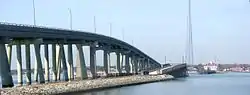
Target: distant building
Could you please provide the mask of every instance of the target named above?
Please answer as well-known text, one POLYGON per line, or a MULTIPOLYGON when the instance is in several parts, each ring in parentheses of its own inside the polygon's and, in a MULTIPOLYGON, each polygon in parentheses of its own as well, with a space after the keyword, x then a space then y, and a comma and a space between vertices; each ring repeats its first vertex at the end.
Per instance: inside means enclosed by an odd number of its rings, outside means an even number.
POLYGON ((229 69, 232 71, 237 72, 242 72, 243 70, 243 68, 239 67, 234 67, 229 69))

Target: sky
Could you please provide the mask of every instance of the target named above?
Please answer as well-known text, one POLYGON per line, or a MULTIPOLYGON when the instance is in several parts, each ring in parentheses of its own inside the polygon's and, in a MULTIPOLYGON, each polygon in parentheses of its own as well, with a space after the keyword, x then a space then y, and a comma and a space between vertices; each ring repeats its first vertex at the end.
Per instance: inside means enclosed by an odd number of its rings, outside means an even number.
MULTIPOLYGON (((168 62, 180 63, 182 57, 185 53, 187 38, 187 26, 188 4, 188 0, 35 0, 36 20, 36 24, 42 26, 70 29, 69 10, 70 8, 72 12, 73 24, 73 29, 90 32, 94 32, 93 21, 93 17, 96 16, 96 25, 98 34, 109 35, 109 24, 112 23, 112 37, 123 40, 128 43, 132 44, 138 48, 159 62, 164 64, 164 58, 166 55, 168 62), (122 39, 122 29, 124 29, 124 39, 122 39)), ((234 63, 243 64, 250 64, 250 43, 247 42, 250 40, 250 4, 248 0, 192 0, 192 15, 193 33, 194 55, 194 60, 195 64, 206 63, 212 60, 217 59, 218 62, 222 64, 230 64, 234 63)), ((33 13, 32 0, 0 0, 0 22, 5 22, 23 24, 33 24, 33 13)), ((97 60, 102 60, 99 53, 97 60)))

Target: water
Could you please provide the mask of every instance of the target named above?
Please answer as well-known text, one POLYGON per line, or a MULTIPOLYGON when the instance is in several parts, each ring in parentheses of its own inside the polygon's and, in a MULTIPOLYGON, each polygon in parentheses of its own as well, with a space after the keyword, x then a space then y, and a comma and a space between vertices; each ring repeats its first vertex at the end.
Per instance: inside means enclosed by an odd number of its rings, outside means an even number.
POLYGON ((225 74, 205 75, 192 75, 188 78, 175 80, 171 81, 158 82, 154 83, 146 84, 141 85, 124 87, 120 88, 108 89, 104 90, 85 93, 76 93, 73 95, 250 95, 250 73, 227 73, 225 74))

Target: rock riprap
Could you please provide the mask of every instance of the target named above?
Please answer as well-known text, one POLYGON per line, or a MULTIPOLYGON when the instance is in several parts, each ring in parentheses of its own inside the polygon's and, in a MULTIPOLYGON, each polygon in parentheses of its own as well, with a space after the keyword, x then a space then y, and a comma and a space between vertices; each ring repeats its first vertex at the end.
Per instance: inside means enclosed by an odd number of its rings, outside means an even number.
POLYGON ((1 93, 0 95, 33 95, 37 94, 41 95, 58 94, 74 92, 88 91, 91 90, 107 88, 124 86, 129 85, 133 85, 137 84, 153 82, 158 81, 168 80, 174 78, 171 76, 165 75, 147 76, 139 75, 135 75, 137 76, 129 76, 119 77, 107 78, 88 80, 75 81, 67 82, 50 83, 44 84, 38 84, 26 86, 17 87, 9 88, 2 88, 0 89, 1 93))

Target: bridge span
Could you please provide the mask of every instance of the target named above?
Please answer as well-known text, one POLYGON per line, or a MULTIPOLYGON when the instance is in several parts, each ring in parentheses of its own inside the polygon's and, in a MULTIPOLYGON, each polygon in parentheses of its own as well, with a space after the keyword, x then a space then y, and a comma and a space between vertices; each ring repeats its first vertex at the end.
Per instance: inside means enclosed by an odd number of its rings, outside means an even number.
POLYGON ((24 72, 23 63, 26 68, 25 72, 26 78, 26 84, 30 85, 33 80, 31 80, 31 61, 32 57, 31 54, 35 55, 34 70, 34 81, 38 83, 43 83, 53 81, 57 81, 61 80, 68 81, 76 79, 82 80, 88 78, 86 65, 84 53, 83 46, 89 46, 90 54, 89 52, 90 60, 90 71, 93 78, 97 78, 96 63, 96 50, 103 50, 103 61, 104 71, 108 76, 110 73, 110 53, 116 53, 116 70, 118 75, 131 74, 137 74, 143 70, 153 70, 161 68, 161 64, 152 58, 135 47, 123 41, 110 37, 104 35, 80 31, 63 29, 52 28, 18 24, 0 23, 0 70, 2 82, 2 87, 13 87, 13 79, 11 73, 11 60, 13 59, 12 52, 17 52, 16 53, 15 59, 17 59, 16 63, 18 80, 18 85, 23 85, 24 80, 22 75, 24 72), (77 57, 73 56, 73 45, 77 50, 77 57), (73 66, 73 59, 77 59, 76 62, 76 66, 73 66), (74 67, 76 67, 76 76, 74 76, 74 67), (22 53, 22 47, 26 51, 22 53), (31 52, 31 48, 33 48, 35 52, 31 52), (13 51, 13 46, 17 49, 13 51), (24 56, 25 61, 21 60, 24 56), (42 51, 41 46, 44 46, 43 50, 42 51), (50 74, 54 75, 50 78, 50 74), (41 53, 45 54, 43 57, 41 53), (52 70, 50 73, 50 67, 52 70), (62 79, 60 76, 62 73, 62 79), (123 70, 126 71, 124 74, 123 70))
POLYGON ((73 60, 72 47, 73 45, 77 47, 77 52, 79 59, 76 64, 76 79, 85 79, 88 77, 87 74, 85 59, 83 52, 83 46, 90 46, 90 71, 93 78, 96 78, 96 50, 103 50, 103 61, 106 74, 110 74, 109 69, 108 58, 112 52, 116 52, 117 60, 116 68, 119 74, 123 73, 122 72, 122 65, 124 61, 120 61, 120 58, 125 61, 125 69, 126 73, 138 73, 138 69, 151 69, 160 68, 161 66, 158 62, 135 47, 127 43, 117 39, 110 37, 98 34, 80 31, 61 29, 50 28, 44 27, 25 25, 16 24, 0 23, 0 37, 1 41, 0 46, 0 59, 2 83, 2 87, 13 87, 13 80, 10 71, 12 55, 12 47, 16 46, 17 61, 17 65, 18 85, 23 85, 23 79, 22 75, 23 71, 22 64, 26 63, 25 64, 27 70, 26 75, 27 76, 26 81, 27 85, 31 84, 31 54, 30 50, 33 45, 35 56, 36 62, 34 69, 35 82, 44 83, 50 81, 49 74, 50 76, 49 68, 52 68, 52 72, 53 76, 52 80, 55 81, 60 80, 60 72, 64 73, 63 74, 63 79, 66 81, 74 79, 73 72, 73 60), (21 52, 22 45, 26 46, 25 47, 25 52, 21 52), (44 58, 44 62, 41 55, 41 52, 44 52, 45 57, 44 58), (22 55, 25 55, 25 62, 22 61, 22 55), (67 46, 67 52, 65 52, 65 47, 63 46, 67 46), (53 60, 49 61, 49 57, 52 57, 53 60), (44 46, 44 50, 41 50, 41 46, 44 46), (51 55, 49 55, 49 49, 51 49, 51 55), (49 62, 52 62, 52 66, 49 65, 49 62), (45 70, 45 75, 43 69, 43 65, 45 70), (66 53, 68 56, 66 59, 66 53), (51 47, 48 46, 51 45, 51 47))

